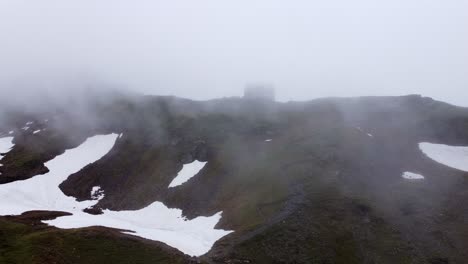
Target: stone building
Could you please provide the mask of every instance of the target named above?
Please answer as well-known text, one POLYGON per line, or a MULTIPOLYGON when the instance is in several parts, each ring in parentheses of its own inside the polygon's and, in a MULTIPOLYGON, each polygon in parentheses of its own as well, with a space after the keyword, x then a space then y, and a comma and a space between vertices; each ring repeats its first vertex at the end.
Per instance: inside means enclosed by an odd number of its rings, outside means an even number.
POLYGON ((274 101, 275 99, 275 91, 273 87, 272 86, 262 85, 250 85, 252 86, 247 86, 244 90, 244 98, 247 99, 261 100, 274 101))

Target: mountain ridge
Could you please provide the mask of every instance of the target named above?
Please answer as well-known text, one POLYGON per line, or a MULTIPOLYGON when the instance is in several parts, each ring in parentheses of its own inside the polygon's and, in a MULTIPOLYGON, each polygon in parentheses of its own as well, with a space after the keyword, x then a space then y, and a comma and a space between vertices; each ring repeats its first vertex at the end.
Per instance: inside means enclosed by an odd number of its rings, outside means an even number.
POLYGON ((201 216, 210 216, 222 210, 223 215, 216 228, 235 231, 217 242, 210 252, 197 260, 212 263, 241 263, 246 260, 255 263, 394 263, 461 263, 467 256, 463 249, 468 245, 468 231, 462 223, 468 212, 455 206, 467 198, 468 174, 437 163, 422 153, 418 144, 424 142, 461 146, 468 146, 468 109, 447 104, 417 95, 394 97, 326 98, 303 102, 283 103, 232 98, 198 101, 169 97, 118 97, 105 103, 88 103, 83 113, 68 111, 31 116, 13 113, 0 129, 4 136, 13 130, 15 147, 2 158, 0 183, 5 184, 47 173, 44 163, 68 149, 76 147, 93 135, 115 133, 121 135, 107 155, 71 175, 59 186, 63 192, 82 201, 91 199, 91 187, 100 186, 106 194, 91 211, 98 214, 103 210, 138 210, 158 200, 170 208, 181 208, 184 217, 191 219, 201 216), (180 186, 167 188, 184 164, 195 161, 208 162, 199 173, 180 186), (425 180, 419 183, 405 181, 401 176, 406 171, 424 174, 425 180), (33 122, 30 128, 24 129, 26 122, 33 122))

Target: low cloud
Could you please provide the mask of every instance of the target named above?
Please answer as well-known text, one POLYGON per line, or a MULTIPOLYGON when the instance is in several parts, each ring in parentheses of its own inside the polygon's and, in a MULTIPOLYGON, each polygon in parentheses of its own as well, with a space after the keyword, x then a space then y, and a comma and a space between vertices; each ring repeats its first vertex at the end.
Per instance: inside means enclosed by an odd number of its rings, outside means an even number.
POLYGON ((468 9, 466 1, 402 1, 338 0, 325 2, 298 0, 288 2, 267 0, 223 2, 211 0, 191 1, 93 1, 89 0, 72 2, 47 0, 41 1, 7 0, 0 3, 0 31, 2 38, 0 45, 0 92, 2 97, 25 107, 38 101, 38 95, 53 98, 74 94, 79 87, 91 87, 94 91, 109 86, 118 86, 137 93, 163 95, 173 95, 195 99, 204 99, 240 95, 245 85, 251 83, 269 83, 276 87, 278 100, 304 100, 330 96, 395 95, 416 93, 468 107, 468 48, 468 19, 464 11, 468 9))

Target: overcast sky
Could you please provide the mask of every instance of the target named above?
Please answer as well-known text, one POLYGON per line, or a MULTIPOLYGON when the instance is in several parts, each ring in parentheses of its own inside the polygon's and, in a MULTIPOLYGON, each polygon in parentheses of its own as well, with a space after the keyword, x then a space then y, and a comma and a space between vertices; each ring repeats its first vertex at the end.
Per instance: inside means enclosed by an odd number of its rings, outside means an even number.
POLYGON ((83 0, 70 1, 56 0, 0 0, 0 91, 4 94, 24 94, 27 90, 21 87, 48 87, 49 91, 66 92, 74 85, 54 80, 82 81, 87 78, 120 85, 136 91, 148 94, 174 95, 196 99, 203 99, 240 95, 246 84, 267 83, 275 86, 279 100, 304 100, 327 96, 393 95, 417 93, 468 107, 468 1, 464 0, 259 0, 169 0, 165 1, 83 0))

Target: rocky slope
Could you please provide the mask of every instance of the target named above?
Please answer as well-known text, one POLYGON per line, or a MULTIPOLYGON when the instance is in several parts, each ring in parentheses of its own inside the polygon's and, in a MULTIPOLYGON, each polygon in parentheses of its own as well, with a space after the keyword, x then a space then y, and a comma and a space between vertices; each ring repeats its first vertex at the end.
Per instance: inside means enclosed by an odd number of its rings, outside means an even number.
POLYGON ((114 263, 128 263, 128 256, 132 256, 132 263, 185 263, 189 262, 224 263, 464 263, 468 257, 468 207, 465 202, 468 198, 468 173, 436 162, 420 151, 419 143, 427 142, 458 146, 468 146, 468 110, 416 95, 398 97, 327 98, 305 102, 284 103, 228 98, 201 102, 171 97, 116 97, 106 101, 91 101, 82 110, 46 109, 37 113, 11 112, 0 128, 0 137, 13 136, 14 147, 2 159, 0 183, 6 184, 35 177, 47 176, 48 169, 45 163, 81 144, 90 136, 115 133, 120 135, 110 152, 97 161, 72 174, 59 186, 63 193, 83 201, 92 199, 90 190, 99 185, 106 194, 88 213, 99 214, 104 210, 139 210, 158 200, 170 208, 180 208, 187 219, 213 215, 222 211, 222 217, 215 228, 234 231, 216 242, 209 252, 197 258, 190 257, 161 243, 134 237, 106 228, 91 228, 64 230, 47 226, 39 220, 54 218, 56 213, 36 212, 0 218, 0 263, 101 263, 110 254, 114 263), (195 161, 208 162, 199 173, 183 184, 173 188, 167 188, 183 165, 195 161), (424 180, 413 181, 402 178, 404 171, 424 175, 424 180), (89 252, 91 245, 98 249, 89 252))

